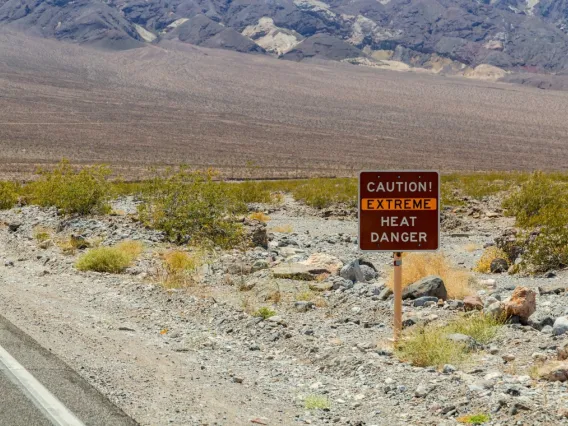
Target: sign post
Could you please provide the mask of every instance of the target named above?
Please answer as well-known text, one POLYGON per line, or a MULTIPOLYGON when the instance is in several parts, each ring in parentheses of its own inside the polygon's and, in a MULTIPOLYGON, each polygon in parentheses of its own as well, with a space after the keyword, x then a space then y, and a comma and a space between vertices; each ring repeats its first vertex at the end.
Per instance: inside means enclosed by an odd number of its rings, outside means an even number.
POLYGON ((359 247, 361 251, 393 252, 394 260, 394 337, 396 342, 400 336, 402 325, 402 252, 436 251, 439 247, 440 197, 440 177, 437 171, 362 171, 359 177, 359 247))

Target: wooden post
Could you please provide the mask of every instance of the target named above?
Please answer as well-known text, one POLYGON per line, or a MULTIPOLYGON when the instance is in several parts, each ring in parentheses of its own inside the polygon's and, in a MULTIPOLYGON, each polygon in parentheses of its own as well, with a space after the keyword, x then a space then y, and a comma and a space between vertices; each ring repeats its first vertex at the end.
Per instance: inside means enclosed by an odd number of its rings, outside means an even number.
POLYGON ((402 252, 395 252, 394 255, 394 339, 395 345, 399 339, 401 334, 402 326, 402 252))

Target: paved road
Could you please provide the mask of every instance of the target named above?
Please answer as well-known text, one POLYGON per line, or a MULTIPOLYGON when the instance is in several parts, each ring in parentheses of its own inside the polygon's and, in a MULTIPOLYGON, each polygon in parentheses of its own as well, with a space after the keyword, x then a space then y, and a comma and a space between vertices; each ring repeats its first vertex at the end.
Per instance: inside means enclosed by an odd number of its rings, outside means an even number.
POLYGON ((48 426, 55 424, 46 411, 50 411, 49 404, 41 404, 33 397, 34 391, 30 391, 14 377, 26 378, 26 371, 12 369, 10 372, 3 363, 1 354, 6 352, 41 384, 62 406, 68 410, 67 415, 79 419, 75 424, 83 424, 89 426, 133 426, 137 424, 110 402, 64 363, 0 315, 0 426, 48 426))

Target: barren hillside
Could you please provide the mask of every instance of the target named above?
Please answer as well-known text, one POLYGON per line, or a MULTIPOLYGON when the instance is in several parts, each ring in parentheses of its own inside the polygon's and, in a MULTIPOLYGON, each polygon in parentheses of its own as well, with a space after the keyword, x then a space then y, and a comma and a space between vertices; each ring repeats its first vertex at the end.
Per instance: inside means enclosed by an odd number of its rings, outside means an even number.
POLYGON ((0 169, 4 175, 33 169, 34 164, 57 161, 64 157, 83 162, 107 162, 122 166, 132 175, 152 164, 185 163, 220 167, 229 175, 253 161, 265 175, 307 173, 344 174, 361 168, 386 167, 461 169, 559 169, 568 164, 566 112, 568 108, 568 93, 547 91, 500 83, 489 83, 411 73, 398 73, 337 63, 298 63, 168 42, 139 49, 111 52, 5 32, 0 34, 0 169))

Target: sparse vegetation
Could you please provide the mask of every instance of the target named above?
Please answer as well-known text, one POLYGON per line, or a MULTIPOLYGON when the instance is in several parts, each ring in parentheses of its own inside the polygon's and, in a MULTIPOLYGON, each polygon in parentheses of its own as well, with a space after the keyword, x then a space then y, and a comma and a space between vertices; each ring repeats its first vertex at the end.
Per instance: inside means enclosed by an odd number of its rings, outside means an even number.
POLYGON ((568 265, 568 187, 564 179, 536 172, 520 188, 503 201, 503 205, 507 210, 508 214, 515 216, 517 225, 528 230, 520 235, 519 244, 526 247, 520 267, 531 272, 540 272, 563 267, 568 265), (528 235, 533 229, 537 231, 533 238, 528 235))
POLYGON ((40 178, 26 185, 25 190, 29 202, 46 207, 56 207, 66 214, 79 214, 84 215, 94 213, 103 213, 109 211, 108 201, 111 197, 111 188, 108 178, 110 174, 110 169, 103 165, 81 168, 74 168, 68 161, 64 160, 53 171, 39 170, 40 178))
POLYGON ((128 241, 119 244, 113 247, 100 247, 91 249, 85 253, 77 260, 76 265, 77 269, 84 271, 89 271, 113 273, 120 273, 130 266, 143 250, 141 243, 128 241))
POLYGON ((489 273, 491 264, 495 259, 504 259, 509 264, 510 262, 507 254, 501 249, 495 246, 490 246, 484 251, 481 257, 478 261, 475 268, 477 272, 485 273, 489 273))
POLYGON ((271 232, 284 233, 291 233, 293 232, 293 228, 292 225, 283 225, 281 226, 276 226, 270 229, 271 232))
POLYGON ((276 315, 275 311, 268 307, 260 307, 259 309, 255 311, 254 316, 263 318, 265 320, 276 315))
POLYGON ((20 188, 18 184, 11 182, 0 182, 0 210, 12 208, 18 201, 20 188))
POLYGON ((304 405, 305 409, 310 410, 325 410, 330 408, 331 404, 328 398, 322 395, 317 395, 313 394, 305 397, 304 401, 304 405))
POLYGON ((408 331, 399 342, 396 347, 396 353, 400 358, 417 366, 441 366, 445 364, 461 364, 470 356, 471 349, 465 344, 452 341, 446 338, 447 334, 458 333, 468 335, 480 343, 489 343, 495 336, 499 326, 503 323, 499 320, 482 314, 472 316, 462 316, 442 326, 434 324, 416 327, 408 331))
POLYGON ((181 244, 190 242, 199 244, 226 247, 236 246, 240 242, 242 235, 242 227, 236 220, 236 215, 246 211, 246 205, 235 197, 235 193, 231 191, 231 185, 213 181, 214 174, 212 171, 206 172, 189 172, 182 169, 178 173, 168 174, 164 177, 157 177, 151 181, 151 190, 142 195, 143 202, 139 207, 140 220, 147 225, 164 231, 172 241, 181 244))
POLYGON ((457 422, 467 424, 480 425, 486 423, 490 421, 490 416, 487 414, 481 413, 477 413, 479 414, 474 414, 462 416, 457 418, 457 422))
MULTIPOLYGON (((425 254, 413 253, 403 255, 403 266, 404 270, 402 283, 403 288, 429 275, 438 275, 443 279, 449 298, 460 299, 472 293, 472 277, 470 273, 464 270, 453 267, 447 257, 439 253, 429 253, 425 254)), ((392 271, 387 285, 393 288, 393 273, 392 271)))
POLYGON ((34 228, 33 233, 34 238, 38 243, 42 243, 52 238, 52 230, 42 227, 38 227, 34 228))
POLYGON ((194 278, 193 276, 196 270, 202 263, 202 256, 197 253, 190 253, 179 250, 174 250, 166 253, 163 256, 162 266, 158 274, 162 285, 169 288, 178 288, 188 286, 194 283, 194 278))

